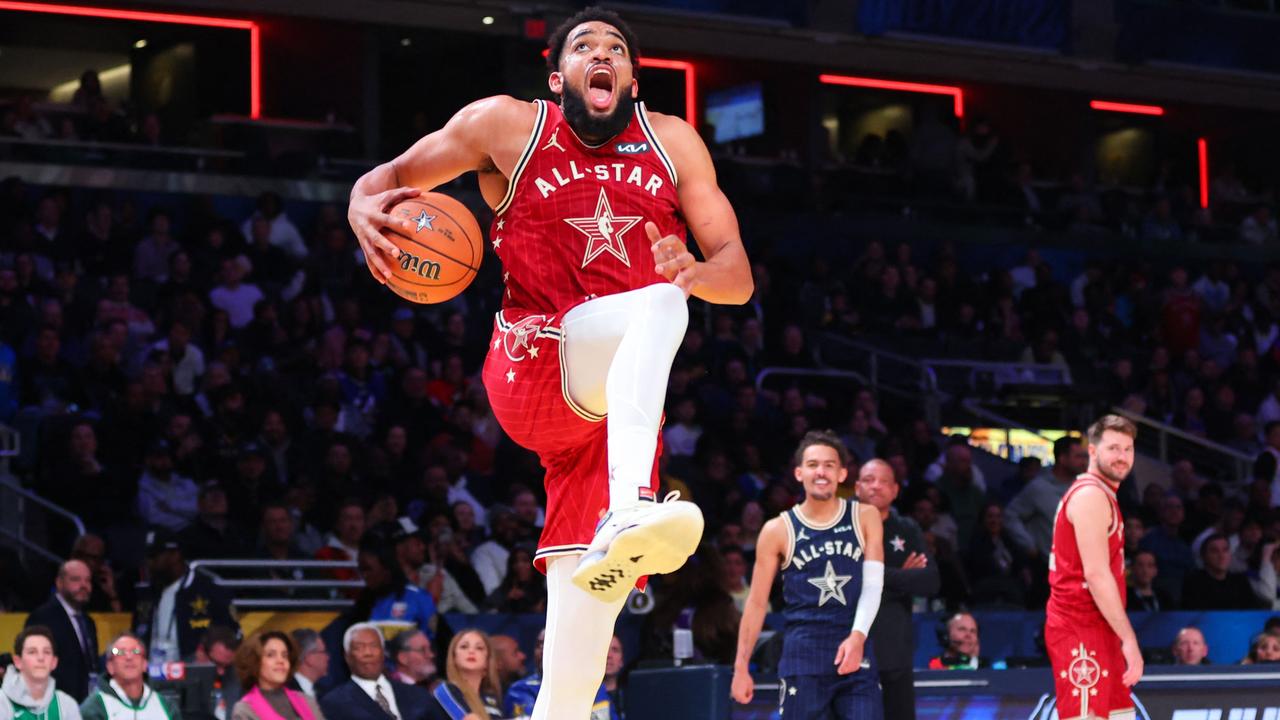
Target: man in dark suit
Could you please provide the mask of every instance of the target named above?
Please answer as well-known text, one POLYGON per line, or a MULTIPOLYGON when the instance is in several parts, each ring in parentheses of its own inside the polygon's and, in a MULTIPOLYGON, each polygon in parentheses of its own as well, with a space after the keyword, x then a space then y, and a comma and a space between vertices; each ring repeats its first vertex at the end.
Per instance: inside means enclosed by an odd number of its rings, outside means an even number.
POLYGON ((148 644, 152 662, 188 661, 193 657, 200 640, 211 626, 225 626, 238 633, 239 626, 230 614, 230 595, 209 578, 190 569, 185 560, 176 535, 169 530, 158 528, 147 533, 147 561, 149 585, 140 589, 133 619, 133 631, 148 644))
POLYGON ((351 679, 326 694, 319 702, 326 717, 348 720, 425 720, 432 698, 425 689, 390 680, 384 673, 385 661, 385 640, 378 627, 369 623, 357 623, 344 632, 343 643, 347 663, 351 670, 351 679))
POLYGON ((31 613, 26 620, 26 626, 41 625, 50 628, 54 635, 54 646, 59 662, 52 674, 58 689, 64 691, 78 702, 83 702, 96 682, 98 669, 98 649, 96 625, 86 610, 92 591, 92 574, 87 564, 78 560, 69 560, 60 567, 55 584, 56 591, 52 598, 31 613))

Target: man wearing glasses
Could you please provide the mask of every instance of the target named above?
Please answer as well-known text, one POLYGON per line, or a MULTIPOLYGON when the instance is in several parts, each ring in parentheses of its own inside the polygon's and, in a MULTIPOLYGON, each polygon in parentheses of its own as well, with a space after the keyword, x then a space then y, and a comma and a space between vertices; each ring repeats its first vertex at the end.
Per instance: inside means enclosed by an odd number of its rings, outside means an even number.
POLYGON ((82 717, 86 720, 107 720, 111 718, 129 718, 133 720, 182 720, 180 711, 148 686, 146 681, 147 661, 146 645, 136 636, 127 632, 119 635, 112 641, 106 656, 107 675, 99 680, 96 690, 84 701, 80 708, 82 717))

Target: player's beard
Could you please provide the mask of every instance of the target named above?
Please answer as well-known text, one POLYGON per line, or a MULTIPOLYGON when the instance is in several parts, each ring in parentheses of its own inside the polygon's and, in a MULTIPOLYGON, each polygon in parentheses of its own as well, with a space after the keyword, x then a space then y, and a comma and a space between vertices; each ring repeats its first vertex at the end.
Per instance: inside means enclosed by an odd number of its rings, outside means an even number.
POLYGON ((635 101, 628 92, 620 92, 614 111, 605 117, 593 116, 590 112, 584 96, 570 89, 566 83, 561 96, 561 109, 567 121, 578 137, 590 144, 602 143, 619 134, 628 126, 634 113, 635 101))
POLYGON ((1124 479, 1124 477, 1128 475, 1128 471, 1126 471, 1125 476, 1117 477, 1114 476, 1114 472, 1109 468, 1100 463, 1095 466, 1095 474, 1101 477, 1108 482, 1118 486, 1124 479))

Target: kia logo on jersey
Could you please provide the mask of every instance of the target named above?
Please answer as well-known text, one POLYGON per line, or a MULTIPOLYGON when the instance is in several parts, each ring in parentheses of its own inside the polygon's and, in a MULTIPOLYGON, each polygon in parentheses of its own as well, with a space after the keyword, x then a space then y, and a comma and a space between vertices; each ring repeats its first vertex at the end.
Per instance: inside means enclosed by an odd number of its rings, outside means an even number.
POLYGON ((649 146, 647 142, 641 142, 639 143, 619 143, 615 145, 615 151, 620 154, 641 154, 649 152, 649 146))

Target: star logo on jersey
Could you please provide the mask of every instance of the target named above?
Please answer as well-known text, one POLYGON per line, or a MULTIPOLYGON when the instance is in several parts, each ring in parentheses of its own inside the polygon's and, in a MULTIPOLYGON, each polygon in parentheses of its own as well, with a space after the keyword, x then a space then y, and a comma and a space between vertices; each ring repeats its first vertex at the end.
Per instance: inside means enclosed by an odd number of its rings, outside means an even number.
POLYGON ((819 607, 823 606, 829 600, 834 599, 842 605, 847 605, 843 588, 853 577, 836 574, 832 562, 828 559, 823 577, 808 579, 808 582, 820 590, 820 595, 818 603, 819 607))
POLYGON ((601 189, 595 214, 591 217, 566 219, 564 221, 588 237, 588 241, 581 267, 584 268, 604 252, 609 252, 629 268, 630 263, 622 236, 644 218, 637 216, 615 216, 603 187, 601 189))
POLYGON ((514 362, 518 362, 528 357, 537 358, 537 349, 532 343, 545 319, 544 315, 531 315, 522 319, 504 331, 502 341, 507 357, 514 362))
POLYGON ((428 215, 426 211, 422 210, 418 216, 414 220, 416 223, 416 231, 420 232, 424 229, 434 230, 432 223, 437 216, 432 215, 428 215))
POLYGON ((889 541, 895 552, 905 552, 905 539, 898 535, 896 535, 889 541))

